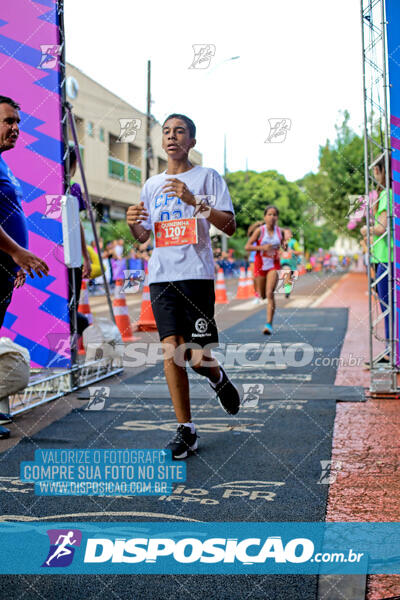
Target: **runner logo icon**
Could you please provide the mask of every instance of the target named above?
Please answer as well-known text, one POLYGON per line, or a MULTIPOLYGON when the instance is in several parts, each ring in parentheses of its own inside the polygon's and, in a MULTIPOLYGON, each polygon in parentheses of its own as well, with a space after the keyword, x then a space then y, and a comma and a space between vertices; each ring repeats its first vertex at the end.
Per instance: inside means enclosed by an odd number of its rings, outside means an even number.
POLYGON ((61 53, 61 45, 40 45, 41 53, 42 54, 41 58, 40 63, 37 68, 42 69, 48 69, 50 70, 57 66, 58 64, 61 53))
POLYGON ((88 404, 84 410, 93 410, 98 411, 103 409, 105 405, 106 401, 110 395, 110 387, 100 386, 96 387, 89 387, 90 400, 88 404))
POLYGON ((264 389, 264 384, 256 384, 250 383, 252 384, 243 384, 243 399, 242 404, 248 407, 257 407, 259 398, 262 393, 263 393, 264 389))
POLYGON ((63 197, 62 195, 46 195, 46 207, 44 216, 41 218, 61 219, 62 210, 61 201, 63 197))
POLYGON ((267 120, 269 121, 270 131, 265 143, 281 143, 285 141, 288 132, 291 128, 291 119, 287 118, 272 118, 267 120))
POLYGON ((135 141, 138 130, 141 128, 142 120, 135 118, 119 118, 120 128, 120 134, 117 142, 121 143, 126 142, 130 143, 135 141))
POLYGON ((126 293, 135 293, 140 291, 141 284, 145 279, 145 270, 124 270, 124 283, 122 291, 126 293))
POLYGON ((212 58, 215 54, 216 50, 216 46, 213 44, 193 44, 192 46, 194 53, 194 57, 189 69, 207 69, 209 66, 212 58))
POLYGON ((212 207, 215 207, 216 201, 216 195, 194 195, 196 204, 195 210, 193 214, 194 217, 203 218, 208 218, 210 215, 212 207))
POLYGON ((342 465, 341 461, 325 460, 320 461, 322 472, 319 479, 318 484, 331 484, 335 482, 337 477, 337 471, 341 469, 342 465))
POLYGON ((205 333, 207 330, 208 325, 206 319, 202 318, 199 318, 195 323, 195 327, 197 332, 200 333, 205 333))
POLYGON ((74 546, 79 548, 82 538, 82 531, 75 529, 52 529, 46 531, 49 537, 50 545, 49 551, 45 561, 42 565, 42 567, 66 567, 71 564, 74 556, 75 550, 74 546))

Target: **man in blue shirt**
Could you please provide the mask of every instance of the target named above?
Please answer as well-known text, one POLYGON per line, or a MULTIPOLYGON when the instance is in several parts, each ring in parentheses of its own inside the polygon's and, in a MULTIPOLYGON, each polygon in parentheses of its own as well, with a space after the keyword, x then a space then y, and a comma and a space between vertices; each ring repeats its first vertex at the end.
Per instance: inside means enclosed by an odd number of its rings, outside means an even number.
MULTIPOLYGON (((3 159, 2 153, 15 147, 19 134, 19 105, 10 98, 0 95, 0 329, 3 323, 6 311, 11 300, 14 287, 21 287, 25 282, 26 272, 33 278, 35 273, 40 277, 48 274, 49 269, 45 262, 27 250, 28 242, 28 232, 26 218, 21 207, 22 193, 21 186, 3 159)), ((0 427, 0 438, 8 437, 9 433, 7 429, 0 427)))

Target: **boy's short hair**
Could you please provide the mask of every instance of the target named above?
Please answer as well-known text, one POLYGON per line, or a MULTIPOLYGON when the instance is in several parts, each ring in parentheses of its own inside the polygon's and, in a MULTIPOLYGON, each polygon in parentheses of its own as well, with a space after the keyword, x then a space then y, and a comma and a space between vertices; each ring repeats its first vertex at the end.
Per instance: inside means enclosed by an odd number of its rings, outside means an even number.
POLYGON ((0 104, 2 103, 6 103, 18 110, 20 110, 20 105, 15 101, 9 97, 1 95, 0 96, 0 104))
POLYGON ((195 138, 196 134, 196 127, 194 123, 190 118, 185 115, 176 113, 171 113, 164 121, 163 126, 164 128, 165 123, 172 118, 175 118, 180 119, 184 121, 188 127, 190 136, 191 138, 195 138))

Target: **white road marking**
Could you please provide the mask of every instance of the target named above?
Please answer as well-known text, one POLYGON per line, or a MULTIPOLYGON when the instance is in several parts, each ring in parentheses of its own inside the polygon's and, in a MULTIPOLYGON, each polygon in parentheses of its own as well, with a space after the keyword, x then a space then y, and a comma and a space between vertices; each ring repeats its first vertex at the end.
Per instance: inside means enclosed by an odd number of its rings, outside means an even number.
POLYGON ((113 516, 126 517, 130 516, 158 518, 169 519, 179 521, 202 522, 198 520, 169 514, 137 511, 106 511, 102 512, 91 512, 62 514, 56 514, 42 517, 22 515, 0 515, 0 522, 17 521, 27 522, 42 521, 58 521, 69 518, 84 517, 113 516))
POLYGON ((257 309, 267 304, 267 302, 266 301, 262 301, 259 303, 255 303, 254 299, 252 299, 235 306, 231 306, 231 310, 239 311, 257 309))
POLYGON ((285 308, 294 308, 298 307, 299 308, 308 307, 314 298, 311 296, 298 296, 292 300, 282 307, 285 308))

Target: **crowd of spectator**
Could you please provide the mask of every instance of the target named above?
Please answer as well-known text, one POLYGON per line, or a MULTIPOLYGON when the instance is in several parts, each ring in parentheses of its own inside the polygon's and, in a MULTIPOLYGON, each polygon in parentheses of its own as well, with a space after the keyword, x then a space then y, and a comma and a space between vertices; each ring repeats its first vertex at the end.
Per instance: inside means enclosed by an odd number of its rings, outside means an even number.
MULTIPOLYGON (((114 288, 116 280, 125 278, 124 270, 145 271, 147 268, 148 262, 151 256, 152 246, 148 243, 142 244, 127 248, 123 239, 114 240, 104 244, 104 240, 100 236, 99 243, 107 281, 111 289, 114 288)), ((89 281, 89 288, 92 293, 102 293, 104 292, 102 275, 89 281)), ((96 247, 93 241, 90 246, 97 252, 96 247)))
POLYGON ((228 251, 222 251, 221 248, 216 248, 213 250, 214 258, 214 263, 216 272, 221 268, 223 269, 224 277, 227 278, 235 278, 239 277, 240 273, 240 268, 243 267, 247 269, 249 267, 249 263, 248 258, 235 258, 233 249, 229 249, 228 251))
MULTIPOLYGON (((124 270, 145 271, 153 249, 150 241, 145 243, 127 247, 122 238, 105 243, 101 237, 99 243, 107 280, 112 290, 117 279, 124 279, 124 270)), ((340 271, 345 270, 355 265, 359 259, 358 255, 350 256, 340 256, 321 250, 303 259, 304 264, 308 272, 321 270, 326 271, 340 271)), ((240 258, 235 256, 234 248, 224 252, 221 248, 217 247, 213 249, 215 272, 222 268, 225 279, 240 277, 240 267, 248 269, 250 265, 248 256, 240 258)), ((89 281, 89 288, 92 293, 104 293, 102 275, 89 281)), ((96 252, 94 241, 90 244, 96 252)))

